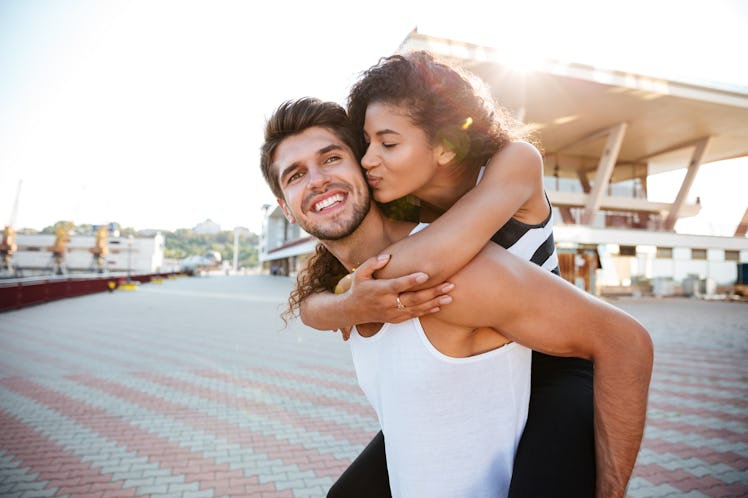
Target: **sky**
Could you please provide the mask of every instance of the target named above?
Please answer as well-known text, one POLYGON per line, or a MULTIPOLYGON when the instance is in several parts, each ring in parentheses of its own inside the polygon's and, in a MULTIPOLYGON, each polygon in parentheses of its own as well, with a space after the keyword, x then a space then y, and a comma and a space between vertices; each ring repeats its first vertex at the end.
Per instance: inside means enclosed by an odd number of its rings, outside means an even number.
MULTIPOLYGON (((710 81, 748 87, 748 64, 741 63, 748 43, 748 2, 720 0, 685 2, 670 0, 587 1, 425 1, 381 0, 354 7, 354 2, 326 0, 311 1, 75 0, 0 0, 0 224, 39 229, 64 219, 79 224, 120 223, 124 228, 173 230, 192 227, 209 218, 227 230, 240 226, 260 233, 263 205, 276 203, 259 173, 258 160, 264 121, 283 100, 309 95, 342 103, 359 73, 394 51, 410 31, 499 47, 521 58, 548 57, 688 81, 710 81)), ((748 158, 703 165, 691 192, 702 197, 702 214, 685 225, 692 233, 733 231, 747 205, 748 158)), ((678 171, 649 182, 654 195, 673 201, 678 171)))

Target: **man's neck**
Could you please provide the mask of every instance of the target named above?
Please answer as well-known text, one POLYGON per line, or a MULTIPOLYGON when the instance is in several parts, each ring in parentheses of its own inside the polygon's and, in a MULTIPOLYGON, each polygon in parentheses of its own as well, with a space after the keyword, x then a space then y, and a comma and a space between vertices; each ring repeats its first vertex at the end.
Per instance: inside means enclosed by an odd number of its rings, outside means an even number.
POLYGON ((371 209, 357 229, 351 234, 343 239, 322 241, 327 248, 346 268, 352 271, 359 266, 367 259, 378 254, 393 243, 407 236, 416 224, 408 222, 396 221, 384 216, 374 204, 371 209))

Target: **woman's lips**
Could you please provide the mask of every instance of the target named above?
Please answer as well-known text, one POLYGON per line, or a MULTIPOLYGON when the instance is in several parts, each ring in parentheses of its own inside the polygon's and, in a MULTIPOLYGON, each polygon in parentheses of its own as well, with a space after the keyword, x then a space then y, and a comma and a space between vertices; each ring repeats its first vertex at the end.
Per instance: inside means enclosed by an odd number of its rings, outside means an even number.
POLYGON ((381 178, 374 176, 367 175, 367 182, 371 188, 376 188, 379 183, 381 182, 381 178))

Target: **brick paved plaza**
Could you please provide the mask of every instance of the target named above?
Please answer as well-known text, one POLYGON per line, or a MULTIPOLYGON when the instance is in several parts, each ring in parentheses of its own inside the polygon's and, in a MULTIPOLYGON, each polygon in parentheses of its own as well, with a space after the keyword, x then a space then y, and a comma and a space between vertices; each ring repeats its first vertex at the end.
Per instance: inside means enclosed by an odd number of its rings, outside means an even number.
MULTIPOLYGON (((355 381, 347 345, 334 333, 313 331, 293 322, 285 331, 277 313, 293 282, 281 276, 186 278, 142 285, 138 290, 91 295, 0 314, 0 496, 21 498, 45 496, 90 497, 142 496, 173 497, 253 496, 260 497, 320 497, 378 429, 377 421, 355 381)), ((621 299, 612 301, 641 320, 651 330, 655 344, 655 367, 645 439, 629 489, 629 496, 720 497, 748 496, 748 303, 710 302, 682 299, 621 299)))

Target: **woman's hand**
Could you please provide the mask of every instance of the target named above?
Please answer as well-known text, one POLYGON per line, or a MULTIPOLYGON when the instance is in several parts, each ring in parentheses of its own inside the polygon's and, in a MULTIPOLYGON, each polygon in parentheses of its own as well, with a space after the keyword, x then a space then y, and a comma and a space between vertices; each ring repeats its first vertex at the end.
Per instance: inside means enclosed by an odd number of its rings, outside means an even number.
MULTIPOLYGON (((335 289, 336 294, 345 293, 351 315, 356 317, 356 323, 398 323, 416 317, 438 312, 441 306, 449 304, 453 299, 448 294, 454 287, 453 283, 445 282, 416 292, 408 290, 428 280, 426 273, 418 272, 392 279, 374 279, 373 274, 390 262, 390 255, 381 255, 367 260, 351 274, 341 279, 335 289)), ((340 329, 345 341, 349 338, 351 328, 340 329)))

